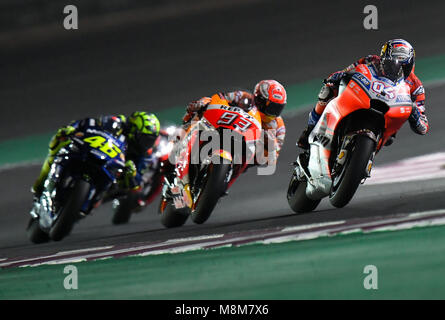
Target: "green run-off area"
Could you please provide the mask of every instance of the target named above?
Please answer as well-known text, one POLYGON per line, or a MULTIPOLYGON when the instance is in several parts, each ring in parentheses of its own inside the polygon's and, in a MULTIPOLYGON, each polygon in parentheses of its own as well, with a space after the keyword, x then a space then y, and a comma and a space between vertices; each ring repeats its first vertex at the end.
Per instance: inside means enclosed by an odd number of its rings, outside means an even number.
POLYGON ((189 299, 209 299, 213 300, 228 299, 389 299, 445 299, 445 225, 390 232, 379 232, 367 234, 358 233, 318 239, 265 245, 259 244, 184 253, 155 255, 143 257, 132 257, 76 263, 78 274, 78 290, 65 290, 63 284, 66 276, 63 272, 65 265, 50 265, 0 270, 0 299, 189 299), (364 289, 364 279, 370 275, 363 272, 366 265, 374 265, 377 269, 377 289, 364 289))

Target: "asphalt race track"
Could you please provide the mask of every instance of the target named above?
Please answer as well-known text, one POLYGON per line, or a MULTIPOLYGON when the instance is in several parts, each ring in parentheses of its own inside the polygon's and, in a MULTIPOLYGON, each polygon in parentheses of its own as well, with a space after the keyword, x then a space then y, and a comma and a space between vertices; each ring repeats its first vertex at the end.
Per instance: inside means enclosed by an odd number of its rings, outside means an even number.
MULTIPOLYGON (((445 53, 445 41, 442 27, 444 2, 405 2, 403 8, 390 2, 376 1, 379 12, 379 30, 367 31, 362 26, 364 2, 337 1, 317 3, 315 7, 295 1, 253 1, 249 4, 178 17, 146 24, 130 25, 103 32, 71 34, 67 30, 67 37, 35 46, 1 51, 0 99, 1 103, 0 140, 48 132, 74 119, 103 113, 126 112, 142 108, 152 111, 185 104, 192 99, 226 88, 251 88, 261 78, 274 78, 286 85, 322 77, 353 62, 356 58, 379 51, 381 45, 386 39, 404 37, 415 46, 418 58, 445 53)), ((121 226, 111 225, 111 204, 105 204, 77 225, 70 236, 60 242, 34 245, 27 239, 25 231, 32 199, 29 190, 40 168, 32 166, 0 171, 0 258, 24 257, 49 254, 61 251, 132 242, 162 240, 192 236, 339 220, 357 217, 381 216, 445 208, 445 180, 400 183, 360 187, 354 199, 345 209, 334 209, 325 199, 312 214, 296 215, 289 209, 285 196, 291 170, 290 164, 296 156, 295 142, 306 124, 307 116, 306 112, 286 119, 287 135, 276 173, 271 176, 257 176, 254 168, 238 180, 204 225, 195 225, 190 221, 182 228, 164 230, 156 211, 159 198, 144 211, 134 216, 129 224, 121 226)), ((444 151, 445 117, 442 111, 445 83, 427 87, 427 114, 432 128, 428 137, 417 136, 406 126, 399 132, 396 142, 378 155, 376 166, 415 156, 444 151)))

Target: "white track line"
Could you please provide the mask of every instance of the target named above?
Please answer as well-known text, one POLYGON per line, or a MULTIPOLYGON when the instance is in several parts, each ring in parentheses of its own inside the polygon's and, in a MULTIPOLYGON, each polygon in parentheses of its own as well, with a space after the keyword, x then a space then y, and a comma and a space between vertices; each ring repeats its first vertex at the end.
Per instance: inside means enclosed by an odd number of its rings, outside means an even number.
POLYGON ((78 253, 87 252, 104 250, 113 248, 114 247, 112 244, 111 246, 107 246, 90 248, 81 249, 65 251, 59 252, 54 255, 59 256, 69 255, 74 253, 78 253))
POLYGON ((264 244, 306 240, 335 235, 341 235, 359 232, 367 233, 410 229, 411 228, 445 224, 445 209, 408 213, 370 221, 368 217, 351 221, 337 221, 271 230, 259 230, 245 234, 235 235, 237 234, 214 235, 199 237, 184 238, 169 240, 158 243, 148 243, 128 248, 114 249, 109 250, 105 247, 69 251, 47 256, 18 260, 3 260, 0 267, 7 267, 12 265, 25 266, 35 266, 47 264, 62 264, 109 258, 116 255, 129 256, 143 256, 185 252, 214 248, 252 244, 259 243, 264 244), (81 254, 70 257, 62 256, 71 253, 98 251, 105 248, 105 251, 85 254, 81 254))
POLYGON ((412 181, 421 180, 427 180, 437 178, 445 178, 445 152, 439 152, 437 153, 429 154, 406 159, 379 167, 375 167, 371 172, 371 177, 366 181, 365 185, 412 181))

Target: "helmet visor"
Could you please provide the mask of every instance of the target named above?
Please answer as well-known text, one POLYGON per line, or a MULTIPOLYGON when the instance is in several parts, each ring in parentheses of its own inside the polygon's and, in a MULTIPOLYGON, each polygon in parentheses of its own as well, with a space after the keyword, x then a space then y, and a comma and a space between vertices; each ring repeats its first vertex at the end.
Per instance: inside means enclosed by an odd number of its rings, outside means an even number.
POLYGON ((382 63, 383 65, 384 76, 392 81, 396 81, 397 80, 401 77, 403 72, 402 67, 402 62, 398 60, 394 59, 384 59, 382 63))
POLYGON ((267 115, 276 117, 280 116, 285 106, 284 104, 276 103, 272 102, 264 109, 266 109, 264 113, 267 115))
POLYGON ((255 103, 259 110, 261 112, 269 116, 276 117, 280 116, 286 104, 282 104, 269 101, 265 101, 265 100, 258 97, 255 98, 255 103))

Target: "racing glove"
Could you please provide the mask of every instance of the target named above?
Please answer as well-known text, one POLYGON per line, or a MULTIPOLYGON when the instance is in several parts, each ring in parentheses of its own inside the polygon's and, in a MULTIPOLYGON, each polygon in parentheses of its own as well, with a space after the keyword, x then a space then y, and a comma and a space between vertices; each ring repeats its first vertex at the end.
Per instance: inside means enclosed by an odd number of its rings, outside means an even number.
POLYGON ((428 131, 429 130, 429 126, 427 118, 424 113, 419 110, 420 109, 415 106, 413 106, 412 111, 408 120, 411 128, 414 132, 421 135, 425 135, 428 131))
POLYGON ((345 77, 346 73, 347 72, 341 71, 339 71, 332 74, 326 79, 322 83, 334 85, 336 87, 338 87, 340 83, 341 80, 345 77))
POLYGON ((211 99, 208 97, 204 97, 196 101, 194 101, 188 104, 187 108, 187 112, 192 113, 198 112, 199 111, 210 103, 211 99))
POLYGON ((50 152, 49 152, 51 156, 55 155, 61 148, 71 143, 69 136, 75 132, 77 130, 72 126, 67 126, 60 128, 50 141, 49 146, 50 152))
POLYGON ((127 160, 125 164, 125 167, 123 173, 120 178, 118 182, 119 186, 124 189, 133 189, 138 187, 136 180, 137 169, 135 163, 131 160, 127 160))
POLYGON ((188 122, 192 119, 195 114, 199 112, 209 104, 211 100, 212 99, 208 97, 204 97, 196 101, 190 102, 187 106, 186 111, 188 112, 184 115, 183 120, 184 124, 188 122))

